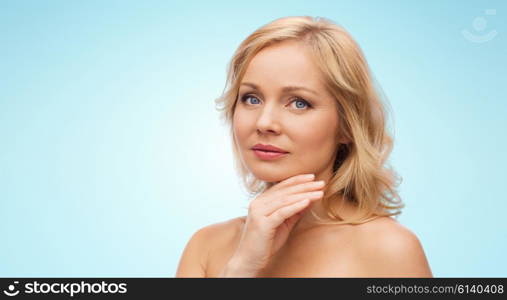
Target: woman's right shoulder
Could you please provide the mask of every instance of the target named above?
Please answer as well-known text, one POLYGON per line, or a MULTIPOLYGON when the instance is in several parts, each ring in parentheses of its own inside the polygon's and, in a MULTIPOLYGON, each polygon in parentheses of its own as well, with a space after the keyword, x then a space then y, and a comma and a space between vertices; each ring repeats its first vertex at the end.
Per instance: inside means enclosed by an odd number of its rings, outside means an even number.
POLYGON ((230 247, 234 245, 240 235, 241 229, 246 217, 238 217, 232 219, 208 225, 201 228, 194 232, 187 244, 180 259, 180 262, 176 273, 176 277, 206 277, 206 274, 212 274, 209 267, 210 259, 218 257, 216 253, 220 253, 224 254, 227 250, 234 249, 230 247))
POLYGON ((209 225, 202 228, 204 240, 203 244, 206 248, 205 252, 204 267, 206 277, 218 277, 224 266, 233 254, 240 240, 243 226, 247 217, 237 217, 209 225))
POLYGON ((209 246, 215 246, 223 242, 229 241, 235 237, 239 234, 244 223, 246 219, 245 215, 240 217, 232 218, 224 221, 211 224, 204 227, 198 230, 199 235, 201 235, 203 239, 205 239, 209 246))

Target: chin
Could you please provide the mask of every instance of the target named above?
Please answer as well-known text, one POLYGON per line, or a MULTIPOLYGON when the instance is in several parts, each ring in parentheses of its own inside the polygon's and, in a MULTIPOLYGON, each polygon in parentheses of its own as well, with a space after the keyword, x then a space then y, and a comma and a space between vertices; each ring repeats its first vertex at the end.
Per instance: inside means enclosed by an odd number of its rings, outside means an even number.
POLYGON ((291 172, 283 171, 280 170, 280 167, 274 167, 273 170, 267 170, 265 169, 261 170, 254 168, 250 169, 252 173, 255 177, 256 178, 262 181, 269 182, 279 182, 284 180, 290 177, 297 175, 297 174, 291 172))
POLYGON ((254 175, 255 177, 260 180, 266 182, 279 182, 285 179, 285 178, 278 176, 259 176, 255 174, 254 175))

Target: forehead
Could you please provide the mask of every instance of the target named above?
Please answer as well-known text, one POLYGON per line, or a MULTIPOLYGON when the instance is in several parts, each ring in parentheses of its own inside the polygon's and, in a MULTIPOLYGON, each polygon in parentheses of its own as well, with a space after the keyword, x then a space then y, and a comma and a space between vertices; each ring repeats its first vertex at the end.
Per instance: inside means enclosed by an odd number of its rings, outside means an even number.
POLYGON ((300 42, 294 41, 285 41, 267 47, 256 54, 249 64, 242 81, 254 82, 264 86, 268 86, 273 87, 291 85, 304 86, 318 90, 323 88, 321 74, 310 53, 308 48, 300 42))

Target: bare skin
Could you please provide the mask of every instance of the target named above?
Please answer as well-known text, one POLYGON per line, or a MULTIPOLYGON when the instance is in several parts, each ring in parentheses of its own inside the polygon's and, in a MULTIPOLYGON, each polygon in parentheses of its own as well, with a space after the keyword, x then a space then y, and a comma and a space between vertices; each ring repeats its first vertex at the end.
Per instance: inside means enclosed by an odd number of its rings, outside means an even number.
MULTIPOLYGON (((304 214, 300 209, 297 213, 281 218, 290 221, 278 224, 270 225, 270 221, 257 211, 249 209, 249 215, 206 226, 195 233, 187 245, 181 258, 176 277, 433 277, 429 265, 421 245, 416 236, 394 219, 389 217, 380 217, 358 225, 316 225, 299 227, 298 224, 290 225, 293 216, 304 214), (260 221, 262 226, 254 225, 260 221)), ((274 193, 297 187, 304 193, 304 186, 311 187, 315 182, 302 179, 304 176, 295 176, 276 185, 276 190, 254 200, 255 206, 265 208, 288 199, 296 203, 301 202, 296 199, 288 198, 282 193, 274 193)), ((341 217, 349 218, 354 211, 354 207, 347 204, 342 206, 341 217)), ((312 201, 319 204, 318 197, 312 201)), ((287 203, 284 207, 292 206, 287 203)))
MULTIPOLYGON (((298 234, 292 234, 267 267, 260 272, 256 277, 433 277, 423 250, 414 234, 392 218, 382 217, 359 225, 336 225, 316 226, 298 234), (402 257, 397 256, 396 249, 390 249, 393 244, 390 239, 406 244, 402 249, 412 249, 402 257)), ((210 240, 205 266, 202 277, 221 277, 221 273, 237 247, 246 216, 213 225, 209 228, 210 240)))

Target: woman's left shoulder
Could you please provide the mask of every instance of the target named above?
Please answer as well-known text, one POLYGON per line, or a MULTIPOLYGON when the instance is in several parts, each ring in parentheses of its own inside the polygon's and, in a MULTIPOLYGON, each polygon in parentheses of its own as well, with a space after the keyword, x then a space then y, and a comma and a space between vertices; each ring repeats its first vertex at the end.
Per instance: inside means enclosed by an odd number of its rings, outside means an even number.
POLYGON ((355 249, 364 272, 370 273, 374 276, 383 277, 433 277, 421 243, 416 235, 409 229, 391 217, 381 217, 357 226, 355 233, 355 249))
POLYGON ((357 226, 357 236, 361 242, 370 244, 368 248, 381 251, 384 250, 406 250, 405 247, 416 247, 420 242, 416 235, 409 229, 391 217, 381 217, 357 226))

